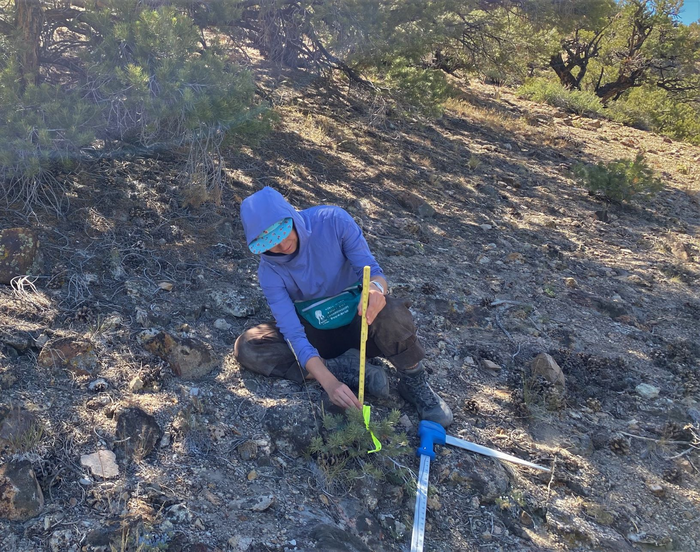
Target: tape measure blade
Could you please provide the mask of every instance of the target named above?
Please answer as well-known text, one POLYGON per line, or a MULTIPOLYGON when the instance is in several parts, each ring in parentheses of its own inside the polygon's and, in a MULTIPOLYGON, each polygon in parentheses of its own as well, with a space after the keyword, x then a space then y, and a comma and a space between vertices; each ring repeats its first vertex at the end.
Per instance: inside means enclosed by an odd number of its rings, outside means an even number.
POLYGON ((421 455, 421 457, 417 487, 417 492, 411 546, 411 552, 422 552, 423 550, 426 521, 428 492, 430 461, 430 457, 426 455, 421 455))

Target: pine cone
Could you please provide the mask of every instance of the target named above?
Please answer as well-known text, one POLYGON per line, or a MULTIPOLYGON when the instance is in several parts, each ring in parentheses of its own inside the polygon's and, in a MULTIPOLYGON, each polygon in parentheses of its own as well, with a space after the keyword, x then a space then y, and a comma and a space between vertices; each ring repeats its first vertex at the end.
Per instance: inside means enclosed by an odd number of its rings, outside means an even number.
POLYGON ((671 441, 685 441, 689 442, 693 440, 693 435, 689 428, 674 421, 666 423, 662 431, 662 435, 664 439, 671 441))
POLYGON ((93 308, 86 304, 79 307, 75 312, 71 313, 66 316, 65 321, 67 324, 76 323, 83 324, 88 323, 94 316, 93 308))
POLYGON ((656 349, 651 351, 649 355, 652 360, 654 364, 660 367, 666 367, 668 364, 668 360, 667 355, 665 351, 658 349, 656 349))
POLYGON ((476 401, 473 400, 469 400, 465 402, 464 411, 468 414, 473 415, 477 415, 479 412, 479 407, 476 401))
POLYGON ((511 392, 511 399, 515 413, 519 417, 527 418, 531 414, 528 407, 524 400, 523 393, 521 389, 517 389, 511 392))
POLYGON ((676 465, 668 467, 666 470, 664 470, 662 475, 663 479, 671 483, 679 484, 682 479, 682 470, 677 467, 676 465))
POLYGON ((630 444, 629 439, 625 436, 621 434, 616 434, 610 439, 609 443, 610 449, 614 452, 619 455, 624 455, 629 454, 630 450, 630 444))
POLYGON ((427 282, 423 284, 421 288, 421 292, 425 295, 433 295, 437 292, 437 288, 434 284, 430 282, 427 282))
POLYGON ((700 382, 699 371, 697 367, 691 367, 691 369, 682 372, 682 382, 683 392, 685 396, 691 396, 700 393, 700 382))
POLYGON ((602 405, 599 399, 598 399, 594 397, 589 397, 586 401, 586 406, 591 410, 594 412, 600 412, 602 409, 602 405))

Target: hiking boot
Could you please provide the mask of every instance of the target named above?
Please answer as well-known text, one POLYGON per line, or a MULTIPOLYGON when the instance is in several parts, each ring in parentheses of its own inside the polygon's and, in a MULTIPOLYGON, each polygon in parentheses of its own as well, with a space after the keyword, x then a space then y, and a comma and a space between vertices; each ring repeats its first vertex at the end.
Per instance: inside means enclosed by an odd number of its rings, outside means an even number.
MULTIPOLYGON (((358 392, 359 384, 360 352, 356 349, 350 349, 338 357, 324 361, 328 369, 338 380, 347 385, 355 392, 358 392)), ((389 384, 387 375, 382 367, 365 362, 365 392, 378 398, 385 398, 389 396, 389 384)))
POLYGON ((427 420, 435 422, 446 428, 453 422, 453 415, 449 407, 444 400, 435 393, 427 382, 427 374, 420 364, 416 368, 401 373, 398 388, 400 396, 415 406, 421 420, 427 420))

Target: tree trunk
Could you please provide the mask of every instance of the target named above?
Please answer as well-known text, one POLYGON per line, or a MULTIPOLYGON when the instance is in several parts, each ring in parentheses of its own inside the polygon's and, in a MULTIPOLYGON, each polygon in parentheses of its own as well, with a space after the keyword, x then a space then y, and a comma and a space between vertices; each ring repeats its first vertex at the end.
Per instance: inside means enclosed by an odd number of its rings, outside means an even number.
POLYGON ((569 90, 573 90, 578 88, 578 83, 575 77, 571 73, 571 67, 567 67, 560 52, 550 58, 550 66, 555 72, 559 78, 562 85, 569 90))
POLYGON ((15 0, 16 15, 15 24, 20 37, 20 48, 19 57, 20 75, 23 89, 28 84, 39 84, 39 59, 40 37, 43 21, 41 5, 40 0, 15 0))
POLYGON ((601 86, 597 87, 595 91, 596 95, 600 98, 601 102, 604 104, 611 100, 617 100, 626 90, 640 85, 640 80, 644 73, 642 69, 634 70, 630 75, 621 75, 614 81, 601 86))
POLYGON ((300 8, 295 2, 288 2, 281 8, 270 2, 261 4, 259 22, 261 31, 258 40, 258 45, 268 59, 285 65, 292 68, 297 68, 299 61, 300 46, 303 39, 300 8))

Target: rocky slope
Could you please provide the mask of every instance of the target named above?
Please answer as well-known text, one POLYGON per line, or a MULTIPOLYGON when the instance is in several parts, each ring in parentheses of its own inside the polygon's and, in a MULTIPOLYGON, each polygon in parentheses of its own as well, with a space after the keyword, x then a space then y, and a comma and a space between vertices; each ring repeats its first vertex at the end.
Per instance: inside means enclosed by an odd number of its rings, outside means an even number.
MULTIPOLYGON (((256 260, 246 249, 238 217, 239 201, 265 184, 278 188, 298 209, 323 202, 340 205, 354 215, 387 274, 393 295, 411 300, 434 385, 454 409, 455 422, 448 433, 552 467, 552 476, 441 446, 431 469, 426 550, 695 550, 700 548, 698 455, 700 334, 698 316, 700 149, 608 122, 577 117, 519 99, 511 90, 471 83, 438 121, 390 120, 368 99, 312 85, 298 88, 261 76, 281 115, 276 131, 261 144, 231 152, 220 206, 182 188, 179 166, 167 159, 103 161, 61 179, 69 209, 64 217, 38 209, 33 217, 9 210, 0 212, 0 229, 21 228, 40 241, 41 276, 0 287, 0 449, 0 549, 13 550, 406 550, 410 539, 415 494, 400 479, 364 477, 353 484, 332 478, 327 459, 307 454, 310 441, 320 430, 323 398, 320 388, 261 378, 242 371, 230 354, 236 335, 270 316, 256 281, 256 260), (650 202, 605 208, 570 177, 572 164, 634 157, 641 150, 666 185, 650 202), (546 352, 563 372, 563 387, 532 368, 532 359, 546 352)), ((417 473, 415 412, 398 397, 392 371, 392 398, 371 403, 377 420, 398 407, 409 444, 393 464, 417 473)))

